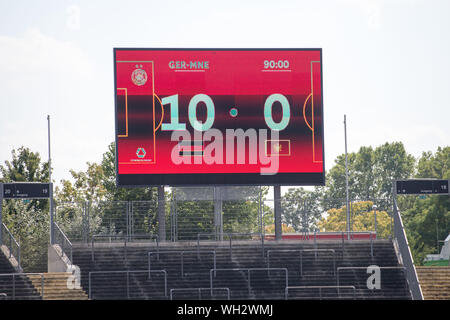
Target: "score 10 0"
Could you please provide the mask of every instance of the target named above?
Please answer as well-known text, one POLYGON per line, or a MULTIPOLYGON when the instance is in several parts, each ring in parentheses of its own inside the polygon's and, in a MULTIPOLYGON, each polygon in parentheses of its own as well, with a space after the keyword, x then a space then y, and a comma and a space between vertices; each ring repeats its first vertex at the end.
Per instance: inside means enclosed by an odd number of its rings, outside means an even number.
MULTIPOLYGON (((204 131, 208 130, 213 126, 215 118, 215 108, 213 100, 207 94, 197 94, 191 98, 188 107, 188 118, 191 125, 196 131, 204 131), (197 107, 202 101, 206 106, 206 119, 204 122, 200 122, 197 117, 197 107)), ((271 130, 278 131, 284 130, 290 122, 290 105, 288 99, 282 94, 275 93, 267 97, 264 104, 264 118, 267 125, 271 130), (280 103, 282 108, 282 116, 279 122, 274 122, 272 115, 272 107, 275 102, 280 103)), ((186 130, 186 123, 179 123, 179 113, 178 94, 162 98, 161 102, 164 105, 170 105, 170 123, 162 123, 161 130, 165 131, 182 130, 186 130)))

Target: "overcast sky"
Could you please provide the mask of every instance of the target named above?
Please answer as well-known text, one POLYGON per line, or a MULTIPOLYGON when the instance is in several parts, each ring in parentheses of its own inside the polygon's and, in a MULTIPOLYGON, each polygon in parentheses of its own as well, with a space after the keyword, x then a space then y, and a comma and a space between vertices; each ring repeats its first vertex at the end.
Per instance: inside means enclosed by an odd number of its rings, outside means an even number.
POLYGON ((402 141, 408 151, 417 157, 424 151, 436 151, 436 147, 450 145, 450 1, 420 0, 365 1, 359 0, 333 1, 246 1, 242 0, 212 1, 75 1, 0 1, 0 163, 11 159, 11 150, 22 145, 40 153, 43 159, 47 159, 47 113, 51 116, 52 157, 55 181, 70 178, 69 169, 86 170, 86 162, 99 162, 109 143, 114 140, 113 47, 234 47, 323 48, 323 78, 326 170, 331 168, 337 155, 344 153, 344 137, 343 116, 347 114, 348 152, 358 151, 361 146, 378 146, 386 142, 402 141))

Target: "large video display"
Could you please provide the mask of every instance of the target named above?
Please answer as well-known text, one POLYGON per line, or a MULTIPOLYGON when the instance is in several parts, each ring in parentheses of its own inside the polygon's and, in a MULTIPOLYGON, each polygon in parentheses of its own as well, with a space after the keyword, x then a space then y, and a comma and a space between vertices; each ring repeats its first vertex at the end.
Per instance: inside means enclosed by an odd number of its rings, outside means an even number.
POLYGON ((195 185, 324 185, 323 99, 322 78, 322 49, 141 49, 115 48, 114 53, 115 83, 116 169, 118 186, 195 185))

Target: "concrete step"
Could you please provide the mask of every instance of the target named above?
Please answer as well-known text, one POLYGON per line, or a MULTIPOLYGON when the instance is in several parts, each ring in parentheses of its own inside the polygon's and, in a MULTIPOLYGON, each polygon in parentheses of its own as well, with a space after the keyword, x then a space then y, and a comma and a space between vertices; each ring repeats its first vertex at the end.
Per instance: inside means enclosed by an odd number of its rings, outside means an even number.
POLYGON ((45 300, 74 300, 72 299, 81 300, 87 300, 88 298, 87 294, 81 289, 70 289, 68 286, 69 275, 70 277, 72 273, 44 273, 43 276, 39 275, 27 275, 33 285, 40 295, 42 295, 42 282, 44 291, 43 298, 45 300))
MULTIPOLYGON (((336 285, 336 277, 328 276, 333 268, 332 256, 323 256, 319 253, 316 261, 314 252, 303 252, 303 277, 299 277, 299 266, 296 261, 300 258, 292 254, 276 256, 276 250, 310 250, 315 248, 313 243, 297 242, 265 242, 265 251, 271 250, 271 267, 284 267, 288 269, 289 275, 289 285, 309 284, 336 285)), ((75 264, 81 268, 82 276, 81 280, 85 290, 89 284, 88 277, 89 271, 100 270, 148 270, 148 251, 156 252, 156 247, 144 247, 140 248, 128 246, 126 251, 119 247, 96 247, 94 251, 96 262, 92 262, 91 249, 87 247, 82 249, 75 246, 73 255, 75 264)), ((159 262, 152 256, 152 270, 163 269, 167 271, 167 282, 168 288, 209 287, 209 272, 213 267, 211 261, 202 257, 199 262, 195 257, 195 253, 187 253, 184 258, 184 271, 187 277, 181 278, 181 265, 180 254, 175 251, 184 250, 196 250, 196 245, 168 244, 160 247, 160 251, 174 251, 166 255, 161 253, 159 262)), ((370 257, 370 242, 345 242, 343 251, 341 242, 317 243, 317 249, 335 249, 335 267, 343 266, 364 267, 374 264, 381 266, 397 266, 398 262, 392 243, 388 241, 374 241, 373 246, 374 257, 370 257)), ((215 278, 214 286, 230 287, 232 299, 239 297, 243 299, 255 299, 284 298, 284 290, 274 290, 282 281, 273 278, 253 275, 249 295, 247 276, 244 271, 233 276, 215 278)), ((267 259, 262 257, 261 245, 235 245, 234 241, 230 256, 230 250, 225 246, 207 246, 202 243, 200 252, 216 250, 216 268, 259 268, 267 266, 267 259)), ((380 292, 368 292, 366 283, 367 274, 363 271, 361 275, 356 275, 349 277, 341 276, 341 280, 353 283, 357 288, 361 288, 358 294, 358 299, 389 299, 411 299, 403 273, 384 276, 383 281, 388 283, 380 292)), ((120 295, 123 299, 124 293, 124 280, 115 278, 110 274, 97 275, 97 288, 93 289, 95 299, 120 295)), ((144 296, 165 299, 146 292, 151 285, 143 280, 136 279, 144 296)))

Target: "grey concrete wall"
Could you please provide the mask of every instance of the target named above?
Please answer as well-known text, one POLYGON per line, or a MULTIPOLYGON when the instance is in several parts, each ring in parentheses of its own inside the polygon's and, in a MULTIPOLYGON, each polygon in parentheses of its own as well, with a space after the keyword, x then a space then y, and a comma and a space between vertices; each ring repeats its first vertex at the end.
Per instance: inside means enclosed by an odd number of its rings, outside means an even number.
POLYGON ((49 245, 48 248, 48 272, 67 272, 68 268, 71 264, 71 263, 68 257, 64 254, 59 246, 60 245, 49 245))

